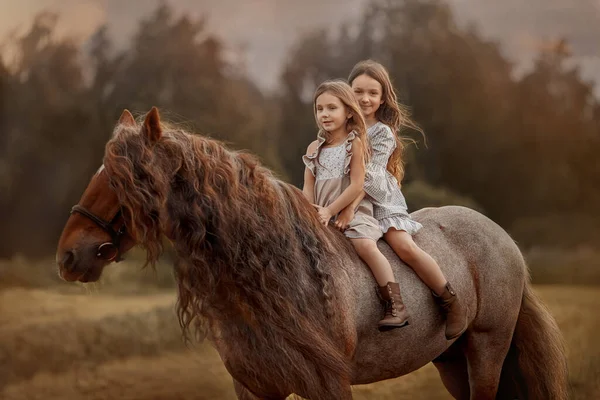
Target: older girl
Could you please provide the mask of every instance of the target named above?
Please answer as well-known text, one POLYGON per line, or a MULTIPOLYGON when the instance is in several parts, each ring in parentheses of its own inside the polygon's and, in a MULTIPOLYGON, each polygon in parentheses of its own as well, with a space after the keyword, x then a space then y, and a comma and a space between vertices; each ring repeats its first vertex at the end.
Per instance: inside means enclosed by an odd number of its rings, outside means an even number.
MULTIPOLYGON (((466 314, 458 299, 457 295, 434 259, 414 242, 412 236, 423 227, 409 216, 405 199, 401 191, 400 184, 404 175, 404 169, 402 157, 404 145, 396 133, 402 125, 418 129, 410 119, 407 112, 398 104, 396 95, 387 71, 380 63, 370 60, 357 63, 349 75, 348 80, 352 87, 354 95, 359 104, 368 128, 368 135, 372 149, 372 159, 367 168, 364 190, 374 204, 374 217, 378 220, 384 239, 402 260, 414 270, 421 279, 431 290, 436 300, 446 315, 446 337, 451 340, 466 330, 466 314)), ((364 195, 362 192, 357 199, 343 211, 337 221, 337 228, 344 229, 353 216, 355 205, 359 203, 364 195)))

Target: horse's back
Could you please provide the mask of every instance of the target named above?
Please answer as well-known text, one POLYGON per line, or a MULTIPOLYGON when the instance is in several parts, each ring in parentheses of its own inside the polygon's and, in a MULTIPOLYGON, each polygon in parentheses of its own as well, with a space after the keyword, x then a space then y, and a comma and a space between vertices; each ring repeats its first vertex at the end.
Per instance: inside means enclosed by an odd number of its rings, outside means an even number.
MULTIPOLYGON (((502 228, 480 213, 464 207, 449 206, 437 208, 426 208, 412 214, 413 218, 423 224, 423 228, 413 237, 416 243, 436 260, 467 308, 470 324, 476 318, 495 320, 497 299, 512 296, 520 302, 526 271, 519 249, 511 238, 502 228), (483 309, 486 314, 478 316, 483 309), (494 305, 489 311, 492 301, 494 305)), ((450 343, 445 339, 443 318, 433 299, 431 292, 410 267, 403 263, 383 240, 378 245, 383 254, 389 259, 397 279, 400 283, 403 300, 411 317, 410 326, 382 333, 378 331, 376 323, 382 316, 382 306, 376 295, 377 285, 369 269, 362 263, 353 263, 348 272, 349 293, 353 296, 355 326, 358 344, 354 355, 355 367, 355 383, 366 383, 399 376, 415 370, 429 362, 447 349, 450 343)))

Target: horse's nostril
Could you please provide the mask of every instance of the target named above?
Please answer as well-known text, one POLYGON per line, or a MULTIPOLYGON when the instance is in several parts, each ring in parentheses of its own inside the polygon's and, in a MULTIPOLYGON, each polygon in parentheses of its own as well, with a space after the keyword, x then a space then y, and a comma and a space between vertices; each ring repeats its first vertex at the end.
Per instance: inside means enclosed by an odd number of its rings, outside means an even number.
POLYGON ((63 268, 69 271, 71 270, 74 264, 75 260, 75 254, 71 251, 67 251, 64 256, 61 265, 62 263, 63 268))

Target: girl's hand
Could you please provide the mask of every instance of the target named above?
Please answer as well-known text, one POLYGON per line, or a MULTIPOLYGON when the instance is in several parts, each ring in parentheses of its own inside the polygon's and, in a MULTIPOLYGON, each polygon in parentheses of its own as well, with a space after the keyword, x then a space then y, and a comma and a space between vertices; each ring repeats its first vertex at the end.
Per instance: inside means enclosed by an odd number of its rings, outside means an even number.
POLYGON ((336 228, 343 232, 349 227, 349 223, 354 219, 355 213, 353 208, 351 203, 351 205, 345 208, 339 215, 336 220, 335 225, 336 228))
POLYGON ((315 209, 317 211, 317 215, 319 219, 320 222, 323 223, 323 221, 321 217, 321 211, 323 208, 323 207, 316 204, 312 204, 311 202, 311 204, 315 209))
POLYGON ((333 216, 331 212, 327 207, 323 207, 316 205, 312 204, 317 210, 318 216, 321 223, 325 226, 327 226, 329 222, 332 217, 333 216))

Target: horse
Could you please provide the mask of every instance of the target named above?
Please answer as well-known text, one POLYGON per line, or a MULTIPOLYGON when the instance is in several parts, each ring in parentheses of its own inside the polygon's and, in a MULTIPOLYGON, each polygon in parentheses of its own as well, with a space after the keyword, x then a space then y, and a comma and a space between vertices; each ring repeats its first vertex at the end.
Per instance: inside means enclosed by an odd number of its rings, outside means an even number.
POLYGON ((58 243, 56 258, 60 277, 67 281, 93 282, 99 279, 105 266, 118 260, 136 244, 146 250, 146 265, 153 265, 163 250, 163 235, 171 242, 176 256, 173 266, 178 292, 176 310, 184 340, 207 338, 216 349, 231 377, 239 400, 278 400, 293 394, 314 400, 352 399, 351 387, 406 375, 433 361, 448 392, 456 399, 565 399, 567 395, 567 370, 563 339, 553 317, 532 290, 528 268, 518 247, 505 230, 484 215, 468 208, 453 206, 420 209, 411 215, 424 226, 414 237, 416 243, 435 258, 467 309, 469 329, 451 342, 445 339, 443 318, 428 289, 382 240, 377 244, 392 265, 412 320, 409 326, 381 333, 376 326, 383 313, 373 276, 341 232, 319 223, 313 208, 297 188, 281 180, 249 152, 228 150, 223 143, 170 126, 162 121, 155 106, 138 121, 125 109, 105 147, 103 162, 68 217, 58 243))

